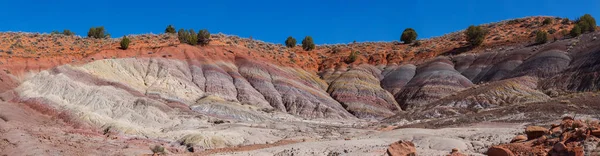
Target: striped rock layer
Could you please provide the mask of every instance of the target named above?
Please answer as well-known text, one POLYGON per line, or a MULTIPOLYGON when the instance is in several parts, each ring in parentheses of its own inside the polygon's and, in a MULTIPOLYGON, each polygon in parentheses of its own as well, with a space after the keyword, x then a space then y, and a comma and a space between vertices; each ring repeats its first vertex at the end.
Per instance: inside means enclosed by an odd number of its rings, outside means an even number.
POLYGON ((376 67, 369 65, 362 65, 355 68, 353 68, 341 74, 330 81, 330 85, 327 91, 331 96, 333 98, 340 102, 349 112, 360 118, 379 118, 392 116, 397 112, 401 110, 391 94, 382 88, 380 84, 381 71, 376 67))

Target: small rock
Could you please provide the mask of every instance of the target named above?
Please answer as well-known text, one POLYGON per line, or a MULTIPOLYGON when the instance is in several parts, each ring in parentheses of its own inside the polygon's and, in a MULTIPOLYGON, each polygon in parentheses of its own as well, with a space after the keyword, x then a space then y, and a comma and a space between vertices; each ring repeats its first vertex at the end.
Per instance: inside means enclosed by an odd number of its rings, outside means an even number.
POLYGON ((413 143, 409 141, 397 141, 399 142, 392 143, 389 147, 387 151, 388 155, 391 156, 399 156, 416 155, 416 149, 413 143))
POLYGON ((567 148, 565 144, 561 142, 558 143, 557 143, 553 146, 553 150, 557 152, 561 152, 565 150, 567 148))
POLYGON ((513 156, 516 154, 514 154, 509 150, 506 148, 499 146, 494 146, 490 148, 486 153, 486 155, 493 156, 513 156))
POLYGON ((535 126, 528 126, 525 131, 526 134, 528 139, 529 140, 533 139, 538 138, 548 133, 548 129, 544 128, 545 127, 535 126))
POLYGON ((595 35, 592 39, 592 40, 596 40, 597 38, 595 35))
POLYGON ((514 137, 510 142, 511 143, 525 141, 528 139, 527 136, 523 135, 518 135, 514 137))

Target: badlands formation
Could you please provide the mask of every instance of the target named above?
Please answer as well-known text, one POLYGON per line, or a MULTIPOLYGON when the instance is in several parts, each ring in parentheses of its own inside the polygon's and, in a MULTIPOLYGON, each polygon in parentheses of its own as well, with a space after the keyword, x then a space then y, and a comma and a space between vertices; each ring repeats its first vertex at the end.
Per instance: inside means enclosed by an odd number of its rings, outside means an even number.
POLYGON ((373 42, 318 46, 312 51, 220 34, 212 34, 210 46, 192 46, 180 43, 175 35, 164 34, 130 36, 132 42, 128 50, 119 50, 118 39, 95 39, 58 35, 23 33, 0 33, 0 155, 132 155, 155 154, 182 155, 409 155, 506 155, 593 154, 599 141, 598 120, 600 80, 600 33, 594 32, 575 37, 566 37, 559 32, 570 29, 574 24, 558 17, 550 26, 540 24, 547 17, 532 17, 483 25, 490 32, 481 47, 469 48, 462 31, 422 41, 420 46, 389 42, 373 42), (556 30, 546 44, 533 44, 534 30, 556 30), (359 51, 356 61, 348 63, 347 56, 359 51))

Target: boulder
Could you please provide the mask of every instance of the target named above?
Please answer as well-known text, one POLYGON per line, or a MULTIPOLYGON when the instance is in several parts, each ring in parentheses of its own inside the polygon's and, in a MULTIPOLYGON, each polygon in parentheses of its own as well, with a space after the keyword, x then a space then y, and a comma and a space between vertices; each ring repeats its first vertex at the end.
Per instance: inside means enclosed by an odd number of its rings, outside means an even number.
POLYGON ((415 146, 412 142, 408 141, 401 141, 403 140, 396 142, 391 144, 388 149, 387 152, 388 155, 393 156, 412 156, 416 155, 416 150, 415 146))
POLYGON ((514 137, 510 142, 511 143, 526 141, 527 140, 527 136, 523 135, 518 135, 514 137))
POLYGON ((526 135, 527 135, 527 139, 530 140, 538 138, 548 133, 548 129, 543 127, 537 126, 528 126, 525 131, 526 135))
POLYGON ((489 148, 486 154, 489 156, 516 156, 511 151, 506 148, 499 146, 494 146, 490 148, 489 148))

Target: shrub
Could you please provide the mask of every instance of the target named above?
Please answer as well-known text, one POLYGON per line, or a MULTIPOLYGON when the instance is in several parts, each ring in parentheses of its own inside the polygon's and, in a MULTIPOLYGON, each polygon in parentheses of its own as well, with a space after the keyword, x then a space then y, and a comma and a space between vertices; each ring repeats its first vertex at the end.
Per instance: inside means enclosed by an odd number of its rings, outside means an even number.
POLYGON ((61 34, 58 30, 53 30, 53 32, 52 30, 50 34, 52 35, 61 34))
POLYGON ((575 25, 571 30, 569 34, 570 34, 571 37, 575 37, 579 36, 582 32, 582 30, 579 25, 575 25))
POLYGON ((307 36, 303 39, 302 44, 302 46, 305 51, 310 51, 314 49, 315 49, 315 45, 312 37, 311 36, 307 36))
POLYGON ((67 36, 71 36, 75 35, 75 33, 67 29, 63 30, 63 33, 61 33, 67 36))
POLYGON ((558 33, 563 36, 565 36, 569 35, 569 31, 565 29, 562 30, 558 33))
POLYGON ((561 24, 565 25, 570 24, 570 20, 568 18, 564 18, 561 23, 561 24))
POLYGON ((557 30, 553 28, 549 29, 548 32, 549 34, 553 34, 556 33, 557 30))
POLYGON ((417 36, 418 36, 415 30, 411 28, 408 28, 404 30, 401 36, 401 41, 402 41, 407 44, 409 44, 413 42, 415 39, 416 41, 417 36))
POLYGON ((187 39, 188 44, 193 45, 197 45, 198 43, 198 37, 193 29, 188 30, 188 33, 186 34, 189 34, 185 37, 187 37, 186 41, 187 39))
POLYGON ((538 30, 536 34, 536 38, 535 40, 536 44, 542 44, 547 42, 548 38, 548 33, 544 31, 540 30, 539 31, 538 30))
POLYGON ((290 48, 294 48, 295 47, 297 43, 296 39, 291 36, 290 36, 286 39, 285 43, 286 47, 290 48))
POLYGON ((192 45, 197 45, 198 43, 198 37, 194 30, 192 29, 188 30, 180 29, 178 32, 178 38, 182 44, 183 43, 184 43, 192 45))
POLYGON ((126 37, 128 36, 123 36, 123 37, 120 43, 121 49, 125 50, 129 48, 128 47, 130 43, 131 42, 129 38, 126 37))
POLYGON ((476 26, 470 25, 465 32, 466 38, 467 36, 467 41, 469 42, 471 46, 478 46, 482 44, 484 40, 487 33, 481 26, 476 26))
POLYGON ((513 24, 517 24, 521 22, 521 20, 519 19, 512 19, 514 20, 509 20, 507 23, 507 24, 512 25, 513 24))
POLYGON ((414 42, 412 46, 417 47, 421 46, 422 44, 423 43, 419 40, 418 40, 414 41, 414 42))
POLYGON ((581 16, 577 22, 577 26, 578 24, 580 28, 582 33, 587 32, 591 32, 595 31, 596 25, 597 27, 595 19, 589 14, 584 14, 586 15, 581 16))
POLYGON ((186 30, 182 29, 179 29, 178 32, 178 38, 181 43, 187 43, 186 40, 187 40, 186 35, 187 34, 186 30))
POLYGON ((350 54, 345 61, 347 64, 351 64, 351 63, 355 62, 358 56, 358 54, 361 52, 356 51, 355 52, 351 52, 350 54))
POLYGON ((171 26, 173 25, 168 25, 166 29, 165 28, 165 33, 174 34, 176 33, 175 27, 171 26))
POLYGON ((162 155, 166 154, 165 148, 163 146, 155 145, 154 147, 150 148, 154 155, 155 154, 164 154, 162 155))
POLYGON ((542 23, 544 25, 548 25, 553 23, 553 19, 549 17, 547 19, 546 17, 542 23))
POLYGON ((93 38, 100 39, 105 38, 109 36, 110 35, 106 33, 104 27, 102 26, 98 27, 93 27, 89 29, 88 33, 88 37, 93 38))
POLYGON ((210 32, 206 29, 204 29, 199 31, 197 37, 198 43, 202 45, 203 46, 208 45, 210 42, 210 32))

